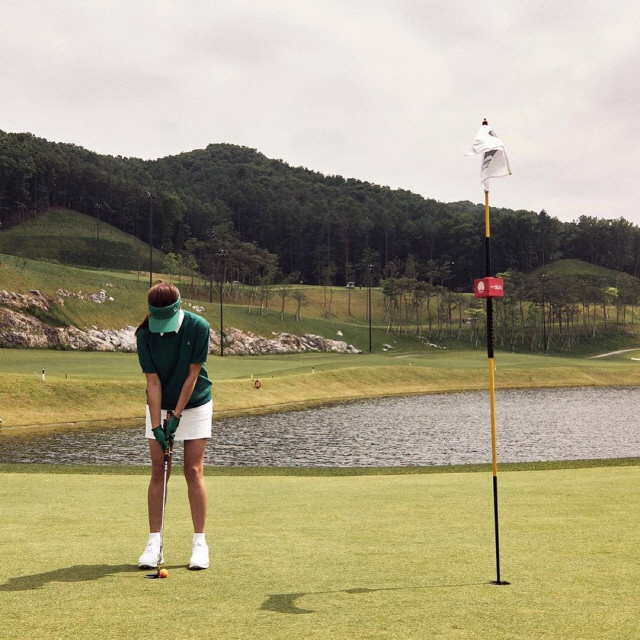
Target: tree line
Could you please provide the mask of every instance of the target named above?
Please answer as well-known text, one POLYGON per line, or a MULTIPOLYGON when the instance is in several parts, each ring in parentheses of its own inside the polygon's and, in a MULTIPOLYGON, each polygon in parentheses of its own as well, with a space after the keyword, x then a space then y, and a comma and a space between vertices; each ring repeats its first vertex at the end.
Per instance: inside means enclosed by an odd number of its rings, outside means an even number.
MULTIPOLYGON (((6 228, 51 207, 65 207, 95 216, 149 243, 183 263, 194 265, 213 282, 220 277, 255 284, 261 279, 329 285, 361 284, 370 276, 376 284, 396 277, 407 267, 412 278, 451 289, 470 289, 474 279, 484 274, 484 207, 469 202, 443 203, 406 191, 290 166, 281 160, 271 160, 253 149, 227 144, 211 144, 207 148, 151 161, 117 156, 101 155, 72 144, 54 143, 27 133, 0 133, 0 223, 6 228)), ((578 259, 635 276, 640 275, 640 228, 626 220, 578 216, 573 222, 562 222, 543 210, 539 212, 493 208, 492 213, 493 264, 496 271, 528 272, 563 258, 578 259)))
MULTIPOLYGON (((637 319, 637 308, 640 303, 640 280, 623 273, 607 275, 567 274, 557 272, 526 274, 511 269, 497 275, 504 279, 504 295, 494 307, 495 346, 517 351, 562 350, 569 351, 580 342, 594 340, 610 330, 624 331, 633 327, 637 319)), ((486 315, 484 301, 460 289, 450 289, 434 280, 423 281, 410 274, 382 280, 383 305, 382 314, 388 333, 412 335, 425 340, 459 339, 469 340, 477 345, 486 335, 486 315)))

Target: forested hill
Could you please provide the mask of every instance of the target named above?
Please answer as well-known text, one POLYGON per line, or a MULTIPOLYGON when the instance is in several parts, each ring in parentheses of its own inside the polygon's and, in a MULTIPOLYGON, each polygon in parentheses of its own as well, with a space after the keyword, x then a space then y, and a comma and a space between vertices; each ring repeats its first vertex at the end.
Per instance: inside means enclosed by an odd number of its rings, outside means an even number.
MULTIPOLYGON (((455 287, 469 288, 472 279, 484 274, 484 208, 469 202, 443 203, 414 194, 339 176, 328 176, 267 158, 256 150, 228 144, 212 144, 205 148, 153 161, 100 155, 72 144, 53 143, 32 135, 0 132, 0 221, 5 229, 50 207, 68 207, 97 217, 148 242, 150 233, 150 215, 153 210, 152 244, 158 249, 196 259, 202 272, 212 274, 224 258, 225 270, 239 278, 296 279, 307 283, 361 281, 369 266, 374 278, 405 275, 455 287)), ((567 224, 542 212, 492 209, 493 271, 514 270, 527 272, 561 258, 574 258, 639 276, 640 266, 640 228, 623 219, 611 220, 581 216, 567 224)))

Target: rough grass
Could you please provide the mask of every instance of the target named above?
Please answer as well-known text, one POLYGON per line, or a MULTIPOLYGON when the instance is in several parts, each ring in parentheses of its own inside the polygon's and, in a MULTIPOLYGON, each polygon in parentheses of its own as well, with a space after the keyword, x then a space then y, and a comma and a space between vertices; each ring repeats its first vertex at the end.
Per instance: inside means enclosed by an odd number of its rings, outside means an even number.
POLYGON ((498 587, 489 584, 495 577, 491 474, 470 473, 347 477, 207 477, 210 499, 209 541, 213 568, 196 574, 186 570, 190 549, 190 522, 184 482, 177 474, 171 479, 167 516, 165 554, 170 574, 168 580, 145 580, 134 565, 146 538, 146 478, 138 475, 2 474, 0 484, 0 516, 3 521, 0 636, 4 638, 153 638, 160 634, 177 638, 330 638, 633 638, 637 637, 637 595, 640 579, 637 569, 637 466, 508 473, 500 474, 501 577, 512 584, 498 587))
MULTIPOLYGON (((207 466, 204 471, 206 476, 280 476, 331 477, 380 475, 407 475, 441 473, 491 473, 492 464, 467 464, 461 465, 378 467, 272 467, 250 466, 207 466)), ((0 463, 0 473, 111 475, 148 475, 148 468, 140 465, 89 465, 0 463)), ((640 466, 640 458, 618 458, 502 463, 498 464, 500 472, 509 471, 543 471, 628 466, 640 466)), ((175 473, 180 473, 181 467, 174 464, 175 473)))
MULTIPOLYGON (((252 358, 248 357, 210 357, 207 367, 214 382, 215 417, 221 417, 243 413, 268 412, 307 407, 349 400, 387 396, 477 390, 486 390, 488 385, 487 357, 480 352, 433 352, 400 356, 385 354, 364 355, 308 354, 252 358), (262 381, 260 391, 254 388, 255 379, 262 381)), ((62 352, 27 350, 4 350, 0 362, 0 399, 4 433, 11 433, 11 428, 27 425, 142 419, 144 415, 144 381, 135 354, 62 352), (43 367, 46 373, 44 383, 41 378, 43 367)), ((510 354, 502 354, 495 360, 497 389, 520 388, 547 388, 577 386, 623 386, 640 384, 640 366, 630 359, 633 354, 623 354, 607 359, 568 361, 564 358, 510 354)))

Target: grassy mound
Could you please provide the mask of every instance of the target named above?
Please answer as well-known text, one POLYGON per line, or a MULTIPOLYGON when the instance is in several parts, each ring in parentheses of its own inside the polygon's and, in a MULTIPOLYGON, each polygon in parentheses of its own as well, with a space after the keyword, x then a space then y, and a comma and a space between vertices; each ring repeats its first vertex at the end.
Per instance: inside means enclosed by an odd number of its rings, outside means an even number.
POLYGON ((564 276, 593 276, 600 277, 613 283, 615 282, 616 278, 622 275, 620 272, 576 259, 562 259, 538 268, 529 275, 534 277, 538 277, 543 274, 558 274, 564 276))
MULTIPOLYGON (((0 231, 0 253, 38 260, 52 261, 56 263, 92 267, 132 270, 148 269, 149 253, 148 245, 129 234, 123 232, 105 222, 81 213, 65 209, 54 208, 7 230, 0 231)), ((162 265, 163 253, 154 250, 154 261, 157 266, 162 265)))

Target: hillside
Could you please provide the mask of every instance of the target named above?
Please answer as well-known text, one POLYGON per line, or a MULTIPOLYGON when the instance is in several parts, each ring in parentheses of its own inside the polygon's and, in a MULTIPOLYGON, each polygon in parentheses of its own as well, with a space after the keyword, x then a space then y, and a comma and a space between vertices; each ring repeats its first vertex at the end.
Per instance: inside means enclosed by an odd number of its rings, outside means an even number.
MULTIPOLYGON (((639 344, 637 333, 640 280, 578 261, 559 261, 546 271, 544 280, 534 273, 528 276, 511 272, 505 274, 505 298, 495 304, 496 347, 523 352, 543 350, 545 336, 548 350, 566 354, 594 354, 639 344)), ((97 270, 0 255, 0 290, 25 295, 37 290, 51 301, 46 307, 25 303, 18 309, 0 298, 0 316, 5 308, 45 323, 49 327, 74 327, 84 332, 93 328, 119 330, 128 325, 137 325, 146 313, 147 274, 133 271, 97 270), (101 304, 89 299, 102 292, 101 304)), ((369 323, 367 313, 367 288, 325 287, 287 284, 256 287, 227 281, 224 288, 223 320, 226 332, 231 327, 269 338, 273 333, 312 334, 345 341, 366 352, 369 344, 369 323)), ((399 352, 432 351, 442 347, 450 349, 484 349, 484 313, 482 304, 469 293, 456 293, 441 287, 426 289, 405 279, 385 281, 385 287, 372 287, 372 349, 378 352, 390 345, 399 352), (413 286, 422 297, 414 298, 413 286)), ((180 287, 186 305, 197 305, 216 333, 220 327, 219 287, 190 276, 163 274, 164 279, 171 280, 180 287)))
MULTIPOLYGON (((483 208, 471 202, 441 203, 421 195, 340 176, 329 176, 266 157, 255 149, 220 143, 154 161, 99 155, 72 144, 52 143, 29 134, 0 133, 0 236, 14 225, 55 207, 74 209, 94 217, 97 205, 103 220, 167 253, 174 252, 197 263, 200 273, 211 275, 221 268, 218 257, 224 252, 224 269, 245 284, 284 277, 307 284, 345 285, 349 281, 362 282, 370 275, 376 284, 384 277, 406 276, 468 290, 474 278, 484 273, 483 208), (153 209, 153 232, 150 237, 149 217, 153 209)), ((608 220, 583 216, 572 222, 562 222, 547 213, 493 208, 491 221, 494 270, 527 273, 561 259, 576 259, 636 276, 640 274, 640 229, 624 219, 608 220)))
MULTIPOLYGON (((120 230, 106 222, 79 212, 58 208, 52 208, 35 217, 7 229, 0 234, 0 253, 36 260, 50 261, 62 264, 107 269, 146 271, 148 279, 149 261, 149 248, 148 244, 131 235, 120 230)), ((161 268, 164 258, 162 252, 154 249, 153 260, 157 270, 161 268)))
MULTIPOLYGON (((140 275, 134 272, 84 269, 52 263, 0 255, 0 296, 2 290, 28 297, 36 290, 50 301, 47 310, 31 303, 18 308, 0 300, 0 317, 4 308, 38 320, 53 328, 70 326, 86 332, 93 327, 100 329, 121 329, 128 325, 137 326, 147 312, 146 304, 147 274, 140 275), (103 290, 112 301, 94 302, 88 298, 103 290), (61 297, 60 290, 74 295, 61 297)), ((251 302, 249 289, 236 288, 226 284, 223 310, 225 329, 233 327, 269 338, 274 333, 290 333, 295 335, 314 334, 330 339, 345 340, 363 350, 368 349, 368 322, 365 318, 367 290, 349 291, 337 288, 331 293, 333 314, 328 318, 322 317, 324 290, 318 287, 297 287, 305 293, 305 303, 299 320, 295 319, 296 302, 289 296, 285 301, 285 318, 281 318, 281 301, 274 293, 267 308, 261 312, 258 301, 251 302), (350 305, 352 316, 347 313, 350 305)), ((220 321, 219 288, 214 288, 214 303, 209 303, 209 288, 207 284, 187 277, 178 278, 163 274, 165 280, 174 282, 182 291, 185 308, 196 305, 201 309, 200 314, 209 321, 214 331, 219 331, 220 321)), ((422 348, 421 342, 410 336, 387 336, 382 323, 382 307, 380 291, 373 289, 373 347, 378 352, 384 343, 392 342, 398 350, 422 348)))
POLYGON ((534 279, 538 278, 542 275, 556 274, 561 276, 583 278, 594 278, 603 279, 612 285, 616 284, 616 280, 627 275, 618 271, 585 262, 581 260, 571 259, 565 259, 545 265, 536 269, 529 274, 530 278, 534 279))

